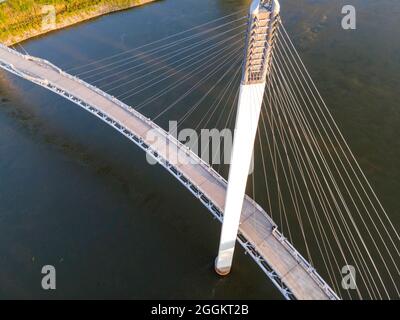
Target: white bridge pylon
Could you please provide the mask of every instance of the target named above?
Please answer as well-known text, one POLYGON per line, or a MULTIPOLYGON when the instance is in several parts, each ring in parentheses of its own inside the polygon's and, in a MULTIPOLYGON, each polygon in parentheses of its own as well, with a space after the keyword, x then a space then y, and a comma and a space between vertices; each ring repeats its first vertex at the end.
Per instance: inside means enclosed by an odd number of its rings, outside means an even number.
POLYGON ((233 257, 241 216, 247 181, 262 104, 266 82, 270 67, 276 24, 279 16, 280 8, 278 0, 254 0, 250 7, 247 34, 247 46, 245 52, 235 128, 235 133, 231 158, 226 199, 218 256, 215 262, 215 271, 221 275, 228 275, 231 269, 233 257))

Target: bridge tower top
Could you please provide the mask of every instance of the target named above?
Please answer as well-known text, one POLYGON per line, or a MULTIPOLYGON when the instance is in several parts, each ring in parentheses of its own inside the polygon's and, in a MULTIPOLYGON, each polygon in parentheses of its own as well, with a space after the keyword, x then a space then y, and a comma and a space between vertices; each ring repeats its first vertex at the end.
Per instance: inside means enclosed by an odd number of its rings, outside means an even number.
POLYGON ((265 82, 270 66, 275 33, 280 11, 280 5, 278 0, 254 0, 250 6, 246 45, 245 59, 243 67, 242 78, 242 84, 253 84, 265 82))

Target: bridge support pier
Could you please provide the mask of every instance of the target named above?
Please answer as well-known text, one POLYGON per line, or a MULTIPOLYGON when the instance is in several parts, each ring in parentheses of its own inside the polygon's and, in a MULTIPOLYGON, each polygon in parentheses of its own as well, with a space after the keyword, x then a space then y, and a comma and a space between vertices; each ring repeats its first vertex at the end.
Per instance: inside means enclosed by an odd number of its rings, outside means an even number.
POLYGON ((231 269, 233 257, 243 204, 248 176, 264 93, 266 80, 270 67, 276 21, 279 16, 280 7, 278 0, 253 0, 250 9, 247 36, 247 45, 241 83, 234 137, 225 206, 218 256, 215 261, 215 271, 220 275, 228 275, 231 269))

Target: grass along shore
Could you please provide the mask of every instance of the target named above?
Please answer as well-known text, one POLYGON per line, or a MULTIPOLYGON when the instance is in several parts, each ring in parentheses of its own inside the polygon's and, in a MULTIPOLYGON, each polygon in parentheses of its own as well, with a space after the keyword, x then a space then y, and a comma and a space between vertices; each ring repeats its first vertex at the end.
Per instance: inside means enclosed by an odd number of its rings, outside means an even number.
POLYGON ((58 0, 0 0, 0 43, 7 45, 12 45, 30 38, 55 30, 59 29, 93 18, 109 13, 123 10, 159 0, 58 0))

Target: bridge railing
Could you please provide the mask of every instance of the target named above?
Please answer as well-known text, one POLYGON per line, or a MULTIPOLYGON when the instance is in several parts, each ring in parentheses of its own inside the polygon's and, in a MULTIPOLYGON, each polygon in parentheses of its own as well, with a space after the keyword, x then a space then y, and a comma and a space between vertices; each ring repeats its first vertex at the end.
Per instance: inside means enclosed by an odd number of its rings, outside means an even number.
POLYGON ((281 242, 283 246, 287 249, 296 260, 310 275, 316 282, 319 286, 330 298, 334 300, 338 300, 339 298, 335 292, 331 288, 329 284, 319 275, 314 267, 303 257, 280 231, 274 228, 272 232, 276 239, 281 242))

